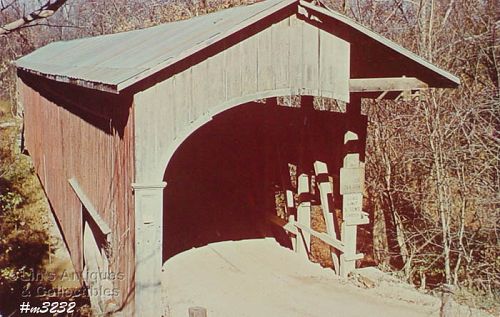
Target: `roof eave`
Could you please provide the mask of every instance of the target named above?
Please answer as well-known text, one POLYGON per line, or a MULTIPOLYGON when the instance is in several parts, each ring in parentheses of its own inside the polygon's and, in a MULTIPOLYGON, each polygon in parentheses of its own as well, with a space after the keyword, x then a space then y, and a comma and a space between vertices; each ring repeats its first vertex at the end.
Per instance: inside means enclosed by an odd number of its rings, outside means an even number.
POLYGON ((120 92, 117 85, 110 84, 106 83, 96 82, 63 76, 54 74, 48 74, 40 72, 20 66, 19 67, 16 62, 16 67, 18 71, 23 71, 30 74, 43 77, 58 82, 71 84, 86 88, 114 94, 119 94, 120 92))

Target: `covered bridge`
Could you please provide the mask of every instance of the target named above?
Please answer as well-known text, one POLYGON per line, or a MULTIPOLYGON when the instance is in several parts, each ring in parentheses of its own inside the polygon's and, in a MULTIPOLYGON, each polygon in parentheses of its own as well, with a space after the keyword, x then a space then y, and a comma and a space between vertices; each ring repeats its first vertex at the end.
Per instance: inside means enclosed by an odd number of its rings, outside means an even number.
POLYGON ((310 235, 316 236, 331 246, 334 268, 338 274, 347 275, 361 255, 356 252, 356 227, 369 221, 361 209, 366 118, 360 111, 361 98, 395 98, 404 92, 435 87, 456 87, 460 82, 457 78, 347 18, 320 5, 294 0, 270 0, 234 8, 186 20, 134 31, 53 43, 17 60, 19 99, 24 107, 25 143, 67 244, 75 269, 79 272, 95 271, 121 273, 123 277, 84 281, 89 287, 118 288, 118 292, 91 297, 93 306, 102 311, 117 309, 129 316, 152 316, 162 314, 158 297, 162 265, 168 258, 187 249, 216 241, 276 235, 307 258, 310 235), (327 233, 319 233, 310 228, 310 203, 322 206, 327 233), (333 111, 315 106, 315 98, 347 106, 347 111, 333 111), (332 216, 335 208, 343 209, 340 218, 332 216), (279 231, 268 223, 281 225, 279 231))

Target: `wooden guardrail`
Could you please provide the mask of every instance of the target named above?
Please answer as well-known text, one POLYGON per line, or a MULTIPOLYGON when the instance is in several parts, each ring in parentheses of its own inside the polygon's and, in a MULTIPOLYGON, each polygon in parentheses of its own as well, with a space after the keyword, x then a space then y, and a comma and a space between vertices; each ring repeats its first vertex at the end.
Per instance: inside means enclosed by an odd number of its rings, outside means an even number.
MULTIPOLYGON (((365 255, 356 252, 357 236, 357 226, 369 223, 368 213, 362 211, 362 205, 364 185, 364 166, 360 161, 360 154, 352 150, 357 148, 351 144, 358 142, 358 135, 348 130, 344 137, 344 146, 350 149, 344 157, 343 166, 340 170, 340 186, 339 191, 342 198, 342 220, 340 225, 332 212, 328 198, 334 191, 332 178, 329 176, 327 166, 324 162, 316 161, 314 164, 315 178, 321 202, 322 212, 326 227, 326 233, 313 230, 311 224, 310 180, 307 174, 300 174, 297 178, 297 190, 298 202, 296 210, 297 220, 294 215, 289 215, 288 221, 275 216, 270 219, 271 222, 283 228, 290 234, 294 250, 309 260, 311 235, 330 245, 334 271, 339 275, 346 278, 355 268, 355 261, 362 259, 365 255), (340 227, 340 233, 335 229, 340 227)), ((286 194, 286 202, 287 208, 294 208, 294 195, 287 189, 286 194)))

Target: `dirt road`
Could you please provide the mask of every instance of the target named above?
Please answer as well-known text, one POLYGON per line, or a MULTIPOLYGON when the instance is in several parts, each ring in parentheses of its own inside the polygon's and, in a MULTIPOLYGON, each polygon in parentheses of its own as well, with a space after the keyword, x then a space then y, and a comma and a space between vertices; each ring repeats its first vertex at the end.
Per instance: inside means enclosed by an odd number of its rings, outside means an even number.
MULTIPOLYGON (((182 253, 172 258, 165 264, 162 283, 165 291, 164 298, 171 316, 188 316, 188 308, 192 306, 201 306, 207 309, 209 317, 261 316, 314 317, 318 316, 361 317, 398 317, 403 316, 410 317, 439 316, 439 299, 420 293, 408 287, 390 289, 381 286, 367 289, 357 286, 334 275, 332 271, 306 261, 293 252, 280 246, 273 239, 260 239, 217 243, 182 253), (405 292, 409 292, 405 299, 398 298, 405 292)), ((456 316, 478 316, 468 311, 458 312, 456 316)))

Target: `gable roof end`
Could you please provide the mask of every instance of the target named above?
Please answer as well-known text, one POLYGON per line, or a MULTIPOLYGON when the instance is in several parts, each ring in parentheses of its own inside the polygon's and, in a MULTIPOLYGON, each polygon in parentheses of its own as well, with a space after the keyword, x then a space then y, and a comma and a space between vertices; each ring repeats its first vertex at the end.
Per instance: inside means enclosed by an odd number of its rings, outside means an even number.
POLYGON ((377 33, 374 32, 351 19, 339 13, 324 7, 317 6, 303 0, 299 0, 299 5, 304 8, 329 19, 336 23, 340 23, 351 30, 350 33, 357 32, 358 34, 375 42, 394 53, 406 58, 407 60, 415 63, 433 73, 433 77, 435 77, 435 82, 431 83, 433 87, 440 88, 454 88, 460 85, 460 79, 452 74, 436 66, 414 53, 377 33))

